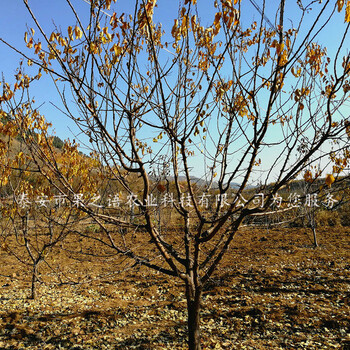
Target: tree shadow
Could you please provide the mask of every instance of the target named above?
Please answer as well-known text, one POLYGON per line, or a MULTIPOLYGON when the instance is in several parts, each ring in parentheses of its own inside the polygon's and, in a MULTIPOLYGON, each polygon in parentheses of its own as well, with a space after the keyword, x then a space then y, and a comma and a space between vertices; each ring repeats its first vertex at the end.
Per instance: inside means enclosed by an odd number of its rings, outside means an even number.
MULTIPOLYGON (((91 348, 85 342, 93 335, 100 333, 101 338, 92 348, 99 348, 98 343, 104 343, 103 339, 103 335, 122 334, 121 328, 115 324, 116 319, 126 317, 127 314, 94 310, 88 310, 86 311, 71 313, 54 313, 29 315, 19 312, 9 312, 1 313, 0 317, 2 324, 0 322, 0 340, 9 344, 19 341, 26 346, 35 346, 39 347, 45 344, 50 344, 57 348, 74 350, 91 348), (83 333, 75 334, 73 327, 75 321, 78 328, 87 322, 90 327, 85 327, 83 333), (77 340, 80 336, 80 343, 78 344, 77 340)), ((161 348, 162 344, 172 344, 186 341, 182 334, 185 334, 185 325, 180 322, 173 327, 171 332, 167 332, 165 327, 160 327, 158 331, 154 332, 156 325, 152 328, 153 335, 136 334, 132 332, 128 332, 122 339, 115 339, 111 345, 113 349, 118 349, 122 350, 130 348, 137 349, 154 349, 155 344, 161 348), (180 328, 182 332, 175 332, 180 328)), ((111 343, 107 339, 105 343, 111 343)))

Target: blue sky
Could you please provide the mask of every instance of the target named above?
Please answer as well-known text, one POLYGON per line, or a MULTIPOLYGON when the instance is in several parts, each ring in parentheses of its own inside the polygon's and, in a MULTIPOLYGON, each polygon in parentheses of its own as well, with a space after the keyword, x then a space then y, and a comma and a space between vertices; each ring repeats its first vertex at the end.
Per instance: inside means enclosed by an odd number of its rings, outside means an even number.
MULTIPOLYGON (((60 104, 54 88, 49 78, 45 76, 33 86, 32 93, 38 105, 42 105, 40 109, 47 119, 52 122, 57 135, 63 139, 74 138, 78 131, 74 124, 61 114, 51 103, 60 104)), ((33 22, 25 7, 22 0, 4 2, 0 16, 0 37, 27 53, 23 38, 27 27, 35 27, 33 22)), ((75 24, 75 20, 65 0, 27 0, 45 31, 50 34, 56 24, 65 31, 68 26, 75 24)), ((5 80, 11 82, 18 66, 21 56, 0 42, 0 71, 4 74, 5 80)), ((336 14, 334 19, 316 40, 328 47, 328 53, 332 55, 338 43, 334 39, 344 23, 344 13, 336 14)), ((173 24, 173 19, 177 16, 178 8, 178 1, 168 0, 158 0, 158 7, 155 11, 156 15, 162 22, 164 29, 170 29, 173 24)), ((213 23, 213 1, 207 0, 197 0, 203 25, 213 23)), ((252 5, 250 0, 242 0, 243 14, 242 22, 248 26, 253 20, 259 20, 260 14, 252 5)), ((301 12, 295 0, 286 0, 286 5, 288 9, 287 17, 290 23, 298 24, 301 12)), ((83 18, 89 14, 89 5, 83 0, 71 0, 77 11, 83 18)), ((116 7, 118 14, 132 12, 133 1, 127 0, 118 0, 116 7)), ((276 4, 280 2, 268 0, 266 7, 266 14, 271 22, 275 23, 276 4)), ((309 27, 314 22, 314 12, 310 11, 306 16, 305 27, 309 27)), ((263 0, 254 0, 261 7, 263 0)), ((321 6, 315 3, 314 7, 321 6)), ((324 18, 330 15, 326 13, 324 18)))
MULTIPOLYGON (((27 53, 31 52, 26 49, 24 41, 24 33, 28 27, 35 27, 33 22, 24 5, 22 0, 15 0, 13 1, 7 1, 2 4, 2 10, 0 14, 0 37, 27 53)), ((29 0, 29 3, 42 26, 47 32, 51 32, 56 24, 64 29, 76 22, 65 0, 29 0)), ((64 138, 70 135, 66 125, 74 126, 66 122, 62 123, 61 118, 57 119, 58 112, 48 102, 55 102, 55 91, 48 79, 43 79, 34 86, 36 87, 32 90, 38 103, 44 103, 41 109, 48 119, 53 122, 58 135, 64 138)), ((0 42, 0 72, 4 74, 5 80, 10 81, 18 66, 21 56, 0 42)), ((159 0, 156 13, 162 21, 163 27, 167 29, 172 27, 174 18, 178 10, 178 1, 159 0)), ((337 15, 337 19, 323 33, 319 40, 327 44, 331 53, 332 47, 337 44, 332 39, 337 31, 337 25, 342 25, 344 13, 337 15)), ((248 0, 242 0, 242 5, 244 9, 243 23, 249 23, 253 20, 258 20, 260 15, 248 0)), ((202 12, 203 22, 212 23, 213 15, 211 11, 213 1, 207 0, 198 0, 199 9, 206 9, 202 12)), ((301 12, 296 4, 296 0, 287 0, 287 4, 294 4, 287 16, 291 22, 296 22, 300 16, 301 12)), ((127 0, 117 0, 117 9, 118 13, 126 12, 127 13, 132 12, 132 5, 133 1, 127 0)), ((89 9, 89 5, 83 0, 72 0, 73 5, 76 7, 78 13, 83 15, 88 15, 89 9)), ((267 5, 266 12, 270 21, 274 23, 275 19, 272 14, 276 12, 275 5, 276 1, 267 1, 267 5)), ((305 25, 312 23, 314 17, 311 10, 305 25)), ((254 0, 258 5, 262 7, 262 0, 254 0)))
MULTIPOLYGON (((0 37, 7 41, 12 45, 22 50, 30 55, 32 50, 26 48, 24 40, 24 34, 28 27, 33 27, 38 32, 34 23, 21 0, 7 1, 0 15, 0 37)), ((40 109, 47 119, 53 123, 57 135, 63 139, 73 137, 68 127, 74 131, 74 125, 65 118, 61 118, 56 108, 51 105, 50 102, 57 103, 56 92, 50 80, 43 74, 43 79, 36 82, 31 91, 38 105, 43 104, 40 109)), ((70 12, 64 0, 51 0, 47 1, 39 0, 28 0, 35 14, 45 30, 51 32, 54 27, 54 23, 65 28, 73 21, 73 17, 70 12)), ((1 43, 0 46, 0 71, 4 76, 6 81, 13 82, 13 76, 16 72, 21 56, 1 43)), ((83 11, 88 10, 88 5, 82 1, 73 1, 78 5, 78 10, 83 11)))
MULTIPOLYGON (((38 32, 35 25, 22 0, 16 0, 12 1, 8 1, 3 5, 0 14, 0 37, 17 48, 30 55, 33 51, 26 48, 24 40, 24 34, 28 27, 34 28, 37 34, 38 32)), ((63 139, 69 138, 72 139, 78 131, 73 123, 66 118, 62 118, 58 110, 49 103, 59 104, 59 100, 56 95, 56 91, 50 79, 43 75, 42 79, 33 85, 31 91, 38 105, 41 105, 40 109, 47 119, 52 122, 57 135, 63 139)), ((70 9, 65 0, 28 0, 29 4, 42 27, 47 33, 51 33, 55 26, 61 27, 64 32, 69 25, 75 24, 75 19, 70 9)), ((13 75, 15 74, 22 56, 0 43, 0 72, 9 83, 13 81, 13 75)), ((88 18, 89 12, 89 5, 83 0, 70 0, 80 16, 88 18)), ((169 14, 176 14, 178 10, 177 1, 160 0, 161 5, 161 11, 165 10, 169 14)), ((128 0, 118 0, 117 5, 117 11, 119 14, 124 13, 133 13, 132 1, 128 0)), ((170 19, 166 18, 164 25, 171 29, 173 22, 173 18, 170 19)))

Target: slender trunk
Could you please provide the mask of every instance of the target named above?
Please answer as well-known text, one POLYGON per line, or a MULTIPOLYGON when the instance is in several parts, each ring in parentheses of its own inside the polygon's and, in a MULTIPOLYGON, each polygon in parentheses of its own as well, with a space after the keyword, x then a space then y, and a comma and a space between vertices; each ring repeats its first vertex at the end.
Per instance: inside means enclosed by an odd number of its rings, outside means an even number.
POLYGON ((31 286, 31 294, 29 298, 30 299, 35 299, 36 291, 37 272, 37 264, 36 261, 33 265, 32 277, 31 286))
POLYGON ((314 244, 314 248, 317 248, 318 246, 316 230, 316 223, 315 214, 315 210, 313 207, 311 215, 311 226, 313 234, 314 244))
POLYGON ((191 285, 187 284, 186 287, 186 294, 187 304, 188 318, 187 322, 188 326, 188 342, 189 350, 201 350, 200 337, 200 308, 201 292, 201 288, 195 287, 191 285))
POLYGON ((314 225, 312 227, 314 242, 314 248, 317 248, 318 247, 318 243, 317 238, 316 229, 314 225))

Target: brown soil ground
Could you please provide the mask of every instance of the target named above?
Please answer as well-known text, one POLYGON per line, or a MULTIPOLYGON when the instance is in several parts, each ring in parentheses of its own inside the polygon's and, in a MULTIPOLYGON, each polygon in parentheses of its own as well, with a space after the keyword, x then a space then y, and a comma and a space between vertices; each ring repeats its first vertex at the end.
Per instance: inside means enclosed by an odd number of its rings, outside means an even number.
MULTIPOLYGON (((239 233, 219 269, 204 291, 201 328, 204 349, 350 349, 350 228, 324 228, 318 232, 320 246, 313 249, 311 233, 306 229, 289 229, 243 228, 239 233)), ((61 252, 55 252, 53 270, 42 265, 41 272, 43 282, 38 285, 38 297, 34 300, 28 299, 30 274, 5 252, 0 250, 0 349, 186 349, 186 317, 183 287, 179 281, 139 268, 117 273, 124 264, 119 260, 96 259, 88 256, 76 260, 61 252), (60 276, 55 272, 58 266, 60 276)))

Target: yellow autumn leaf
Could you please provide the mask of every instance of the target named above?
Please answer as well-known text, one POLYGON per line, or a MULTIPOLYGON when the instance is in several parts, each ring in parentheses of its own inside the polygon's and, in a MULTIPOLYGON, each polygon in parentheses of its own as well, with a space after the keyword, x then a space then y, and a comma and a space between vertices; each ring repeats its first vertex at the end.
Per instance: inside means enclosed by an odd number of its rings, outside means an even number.
POLYGON ((284 43, 278 43, 274 46, 276 46, 276 51, 279 56, 284 48, 284 43))
POLYGON ((2 176, 4 177, 0 178, 0 182, 1 186, 5 186, 8 182, 8 177, 6 176, 2 176))
POLYGON ((181 27, 180 28, 181 32, 185 37, 187 33, 187 29, 189 28, 189 20, 188 15, 184 15, 182 19, 181 27))
POLYGON ((66 47, 67 46, 67 42, 64 38, 60 37, 57 38, 60 45, 66 47))
POLYGON ((17 155, 17 160, 20 161, 18 160, 23 160, 24 159, 24 155, 23 152, 19 152, 17 155))
POLYGON ((347 2, 345 14, 345 22, 350 22, 350 0, 347 1, 347 2))
POLYGON ((1 245, 1 250, 6 251, 7 252, 9 248, 8 247, 8 246, 4 241, 1 245))
POLYGON ((76 39, 81 39, 83 34, 83 33, 79 27, 77 25, 74 30, 75 35, 76 39))
POLYGON ((91 42, 89 46, 89 49, 90 53, 94 54, 98 54, 99 50, 98 51, 98 46, 93 42, 91 42))
POLYGON ((33 40, 34 39, 30 38, 26 46, 30 49, 33 47, 33 40))
POLYGON ((49 41, 52 42, 56 39, 56 33, 52 32, 50 36, 49 41))
POLYGON ((216 36, 219 32, 221 27, 220 22, 220 21, 222 14, 221 12, 217 12, 215 15, 214 24, 214 33, 216 36))
POLYGON ((105 3, 104 7, 106 8, 104 9, 110 10, 111 2, 111 0, 106 0, 105 3))
POLYGON ((42 45, 41 47, 41 42, 38 43, 34 45, 35 50, 35 54, 37 54, 41 51, 42 45))
POLYGON ((69 26, 68 29, 68 35, 70 40, 74 40, 73 35, 73 30, 71 26, 69 26))
POLYGON ((176 34, 178 31, 178 23, 179 25, 178 19, 174 19, 174 25, 173 25, 171 33, 174 38, 175 38, 176 34))
POLYGON ((325 178, 325 181, 328 186, 331 187, 332 184, 334 183, 335 179, 333 175, 331 174, 327 174, 325 178))
POLYGON ((312 174, 310 170, 307 170, 304 174, 304 180, 309 183, 311 183, 313 180, 312 174))
POLYGON ((342 12, 341 11, 344 5, 344 0, 338 0, 337 2, 338 12, 342 12))

